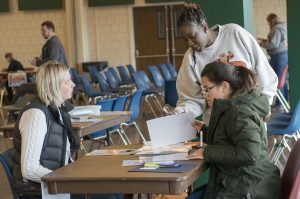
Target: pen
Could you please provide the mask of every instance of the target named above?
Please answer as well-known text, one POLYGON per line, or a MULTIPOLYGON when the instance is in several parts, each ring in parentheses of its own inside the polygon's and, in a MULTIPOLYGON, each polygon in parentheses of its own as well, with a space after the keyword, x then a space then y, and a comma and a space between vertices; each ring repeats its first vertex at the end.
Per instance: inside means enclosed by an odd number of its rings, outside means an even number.
POLYGON ((199 135, 200 139, 200 148, 203 148, 203 131, 200 131, 199 135))

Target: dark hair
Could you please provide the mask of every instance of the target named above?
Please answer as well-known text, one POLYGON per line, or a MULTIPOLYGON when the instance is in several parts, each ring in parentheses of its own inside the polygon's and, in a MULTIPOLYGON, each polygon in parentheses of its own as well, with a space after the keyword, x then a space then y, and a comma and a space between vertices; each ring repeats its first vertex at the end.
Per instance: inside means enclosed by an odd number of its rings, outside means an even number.
POLYGON ((187 25, 192 24, 202 25, 204 21, 206 23, 207 23, 205 15, 202 10, 199 4, 193 3, 189 3, 185 2, 184 5, 184 9, 179 18, 177 22, 177 26, 179 27, 183 25, 187 25))
POLYGON ((5 58, 13 58, 13 54, 9 52, 5 54, 5 58))
POLYGON ((55 27, 52 21, 44 21, 41 25, 41 26, 45 26, 49 29, 52 29, 54 33, 55 31, 55 27))
POLYGON ((276 14, 272 13, 270 13, 267 17, 267 21, 270 22, 270 25, 273 26, 279 23, 280 23, 280 19, 279 18, 276 14))
POLYGON ((243 66, 234 66, 226 63, 220 62, 213 62, 211 63, 206 65, 202 72, 201 73, 201 77, 206 77, 211 81, 216 84, 219 84, 225 81, 230 85, 232 92, 229 96, 235 96, 244 94, 250 92, 256 88, 256 75, 251 71, 245 67, 243 66))

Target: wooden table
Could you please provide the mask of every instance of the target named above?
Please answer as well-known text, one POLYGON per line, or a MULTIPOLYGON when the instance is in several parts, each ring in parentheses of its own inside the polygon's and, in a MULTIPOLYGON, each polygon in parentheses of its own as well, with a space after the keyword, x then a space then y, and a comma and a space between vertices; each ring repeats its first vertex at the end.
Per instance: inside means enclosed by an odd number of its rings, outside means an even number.
POLYGON ((107 111, 109 112, 101 112, 101 115, 93 118, 96 118, 101 120, 101 121, 93 123, 79 123, 73 124, 73 128, 75 129, 79 136, 79 137, 83 137, 92 133, 98 131, 105 129, 130 121, 130 118, 131 112, 127 111, 121 111, 111 112, 107 111))
MULTIPOLYGON (((102 193, 149 193, 172 194, 182 194, 207 168, 204 160, 183 161, 190 163, 194 163, 195 167, 183 173, 162 173, 140 172, 128 172, 128 170, 135 167, 122 167, 122 160, 138 159, 136 156, 86 156, 73 163, 56 170, 46 176, 42 177, 42 181, 48 184, 48 190, 50 194, 67 193, 74 193, 72 194, 81 193, 91 194, 102 193)), ((137 146, 129 145, 125 147, 129 148, 137 148, 137 146)))
MULTIPOLYGON (((76 131, 78 133, 79 137, 83 137, 92 133, 98 131, 115 126, 120 124, 126 122, 130 121, 130 118, 131 112, 127 111, 117 111, 113 112, 101 112, 101 115, 96 117, 96 118, 101 120, 99 122, 91 123, 79 123, 73 124, 73 127, 76 131)), ((2 126, 0 129, 1 131, 2 129, 5 134, 6 135, 11 135, 14 130, 15 124, 13 123, 11 124, 2 126)))

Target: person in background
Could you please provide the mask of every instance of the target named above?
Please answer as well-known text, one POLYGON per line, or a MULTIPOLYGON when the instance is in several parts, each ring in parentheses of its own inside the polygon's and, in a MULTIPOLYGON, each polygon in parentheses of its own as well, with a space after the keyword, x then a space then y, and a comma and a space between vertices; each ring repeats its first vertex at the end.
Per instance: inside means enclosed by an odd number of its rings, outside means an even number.
POLYGON ((281 198, 281 182, 279 169, 272 163, 268 160, 267 137, 266 129, 263 119, 269 112, 269 102, 266 96, 262 95, 258 87, 255 74, 243 66, 235 66, 219 62, 214 62, 205 66, 201 73, 201 80, 200 93, 212 109, 211 116, 208 127, 199 121, 195 121, 193 125, 198 131, 203 131, 204 137, 204 141, 207 145, 197 151, 198 158, 204 159, 209 164, 210 170, 209 180, 207 185, 198 189, 189 196, 188 199, 241 198, 263 199, 264 198, 281 198))
MULTIPOLYGON (((260 46, 266 49, 268 54, 270 57, 270 63, 273 69, 277 75, 279 79, 281 78, 285 67, 287 67, 288 63, 288 53, 287 34, 287 30, 284 22, 280 21, 279 17, 276 14, 272 13, 267 16, 267 20, 269 27, 269 32, 267 38, 268 39, 258 38, 257 39, 258 41, 260 46)), ((284 89, 282 89, 283 94, 286 99, 288 100, 288 92, 287 85, 285 85, 284 89)), ((277 101, 277 105, 279 104, 277 101)))
POLYGON ((52 21, 44 21, 41 25, 41 33, 43 37, 46 41, 42 49, 42 53, 40 58, 37 57, 31 61, 31 64, 38 66, 42 65, 44 63, 51 60, 55 60, 62 64, 66 66, 68 66, 64 48, 61 42, 57 36, 55 34, 55 27, 52 21))
MULTIPOLYGON (((19 61, 14 58, 12 53, 9 52, 5 54, 5 58, 9 64, 7 69, 5 69, 2 71, 11 72, 24 71, 24 67, 23 66, 19 61)), ((8 80, 7 82, 6 80, 5 85, 7 92, 7 97, 8 103, 12 103, 11 102, 13 98, 13 92, 12 88, 8 86, 8 80)))
POLYGON ((217 25, 209 29, 205 15, 199 5, 194 3, 184 4, 184 10, 181 14, 177 22, 178 27, 182 37, 187 41, 190 47, 186 52, 184 56, 177 80, 177 90, 179 98, 175 111, 176 113, 185 112, 191 112, 196 116, 203 113, 209 117, 209 113, 205 114, 206 110, 206 103, 200 94, 200 89, 199 85, 201 84, 200 75, 205 65, 214 61, 225 62, 223 63, 239 62, 243 62, 247 68, 257 74, 261 89, 263 94, 266 95, 270 103, 273 101, 273 96, 275 95, 278 81, 277 76, 269 64, 265 55, 252 35, 240 26, 235 24, 217 25))
POLYGON ((11 72, 24 71, 24 67, 23 66, 19 61, 14 58, 12 53, 9 52, 5 54, 5 58, 9 64, 7 69, 4 71, 8 72, 11 72))

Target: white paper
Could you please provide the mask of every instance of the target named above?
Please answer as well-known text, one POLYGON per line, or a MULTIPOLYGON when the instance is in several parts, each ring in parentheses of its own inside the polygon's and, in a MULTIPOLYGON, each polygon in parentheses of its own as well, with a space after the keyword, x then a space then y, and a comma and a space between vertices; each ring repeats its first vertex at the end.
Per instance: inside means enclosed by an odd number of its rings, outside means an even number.
POLYGON ((100 114, 101 105, 88 105, 86 106, 76 106, 73 110, 72 109, 69 113, 71 117, 73 116, 88 115, 92 115, 99 116, 100 114))
POLYGON ((138 160, 123 160, 122 165, 123 167, 132 166, 137 166, 141 164, 141 163, 143 163, 138 160))
POLYGON ((194 117, 192 113, 179 113, 181 114, 176 114, 172 115, 149 120, 147 122, 149 133, 151 139, 152 147, 155 148, 182 142, 196 138, 196 134, 195 130, 191 125, 194 120, 194 117))

